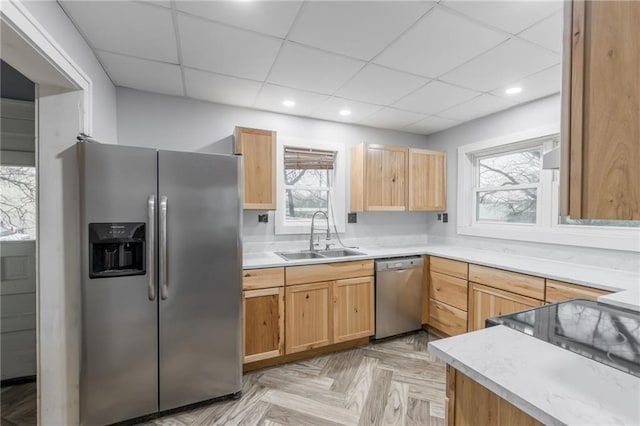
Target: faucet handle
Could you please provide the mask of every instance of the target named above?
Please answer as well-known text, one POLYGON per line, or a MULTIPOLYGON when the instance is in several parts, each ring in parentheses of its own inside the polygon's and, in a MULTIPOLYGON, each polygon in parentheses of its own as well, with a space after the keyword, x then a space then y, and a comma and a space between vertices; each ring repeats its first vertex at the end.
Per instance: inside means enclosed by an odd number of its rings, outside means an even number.
POLYGON ((332 243, 328 243, 327 241, 325 248, 325 250, 328 250, 332 247, 330 246, 334 246, 336 245, 332 243))

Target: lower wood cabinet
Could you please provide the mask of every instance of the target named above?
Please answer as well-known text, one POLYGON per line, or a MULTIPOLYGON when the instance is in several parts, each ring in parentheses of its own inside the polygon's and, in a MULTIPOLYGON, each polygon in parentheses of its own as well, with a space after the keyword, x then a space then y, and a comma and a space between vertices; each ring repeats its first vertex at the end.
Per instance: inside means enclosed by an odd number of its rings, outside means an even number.
POLYGON ((573 298, 585 298, 594 300, 603 295, 610 294, 610 291, 603 290, 577 285, 553 280, 547 279, 546 282, 546 295, 545 299, 547 303, 552 303, 573 298))
POLYGON ((437 330, 449 336, 453 336, 467 332, 467 312, 436 300, 430 298, 429 311, 429 325, 437 330))
POLYGON ((461 373, 450 366, 447 366, 447 426, 476 426, 480 425, 511 426, 515 425, 522 426, 537 426, 543 424, 467 376, 461 373))
POLYGON ((243 343, 244 363, 253 362, 284 355, 284 287, 276 287, 263 289, 243 291, 243 332, 244 338, 243 343))
POLYGON ((286 353, 289 354, 304 351, 331 344, 333 339, 331 331, 333 312, 332 305, 332 282, 319 282, 319 283, 295 285, 286 287, 286 353))
POLYGON ((469 282, 468 325, 468 331, 478 330, 485 327, 485 320, 489 317, 510 313, 534 307, 541 306, 543 302, 539 300, 475 283, 469 282))
POLYGON ((338 280, 333 283, 333 301, 334 305, 333 312, 333 343, 337 343, 341 342, 369 336, 374 334, 374 284, 373 277, 364 277, 338 280))

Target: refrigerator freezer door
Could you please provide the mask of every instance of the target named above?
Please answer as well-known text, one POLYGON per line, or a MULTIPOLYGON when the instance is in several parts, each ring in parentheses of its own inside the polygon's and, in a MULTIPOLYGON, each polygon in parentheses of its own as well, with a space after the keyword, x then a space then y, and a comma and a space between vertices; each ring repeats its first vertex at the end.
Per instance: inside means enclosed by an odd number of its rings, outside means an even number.
POLYGON ((108 424, 156 412, 158 408, 157 339, 157 299, 150 300, 149 274, 153 266, 144 252, 146 274, 103 278, 89 278, 89 223, 144 223, 146 231, 145 250, 155 250, 148 243, 148 210, 150 197, 156 195, 157 155, 155 150, 108 145, 82 143, 78 145, 81 178, 82 268, 81 292, 82 302, 82 350, 80 384, 80 415, 82 424, 108 424))
MULTIPOLYGON (((241 201, 239 188, 240 178, 240 157, 159 151, 159 200, 166 196, 166 263, 160 265, 161 297, 159 303, 159 356, 160 410, 166 410, 226 395, 240 391, 242 370, 241 335, 241 252, 240 229, 241 201)), ((159 228, 163 228, 163 218, 159 216, 159 228)))

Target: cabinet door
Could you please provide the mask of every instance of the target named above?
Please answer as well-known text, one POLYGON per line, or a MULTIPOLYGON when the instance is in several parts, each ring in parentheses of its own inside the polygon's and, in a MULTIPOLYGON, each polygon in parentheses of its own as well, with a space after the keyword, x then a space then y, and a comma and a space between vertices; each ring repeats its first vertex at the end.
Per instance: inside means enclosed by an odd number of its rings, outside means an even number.
POLYGON ((374 145, 367 145, 366 151, 365 204, 365 210, 393 211, 407 209, 407 166, 408 148, 374 145))
POLYGON ((640 123, 640 27, 640 2, 634 1, 567 1, 565 33, 565 75, 563 99, 567 100, 563 105, 563 142, 561 176, 562 202, 562 215, 569 214, 572 218, 634 220, 640 219, 640 123))
POLYGON ((235 133, 235 153, 243 154, 244 168, 244 209, 265 210, 276 210, 276 132, 272 131, 237 127, 235 133))
POLYGON ((334 314, 333 343, 337 343, 358 338, 369 336, 374 334, 374 296, 373 277, 361 277, 335 281, 333 290, 334 314))
POLYGON ((415 149, 409 149, 409 210, 414 211, 441 211, 446 209, 446 152, 415 149))
POLYGON ((284 287, 243 291, 243 332, 244 338, 243 345, 244 363, 252 362, 284 355, 284 287))
POLYGON ((332 317, 331 296, 332 282, 319 282, 321 283, 297 285, 286 287, 286 353, 290 354, 332 344, 332 317))
POLYGON ((469 282, 468 325, 468 331, 472 331, 484 328, 486 318, 518 311, 543 305, 542 301, 486 286, 469 282))

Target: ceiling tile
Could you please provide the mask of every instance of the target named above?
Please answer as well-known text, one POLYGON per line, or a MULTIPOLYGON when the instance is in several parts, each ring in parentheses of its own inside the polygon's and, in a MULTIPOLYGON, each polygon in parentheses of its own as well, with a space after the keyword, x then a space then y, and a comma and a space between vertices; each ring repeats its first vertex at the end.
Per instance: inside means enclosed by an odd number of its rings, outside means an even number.
POLYGON ((268 81, 280 85, 297 88, 320 93, 331 94, 354 75, 365 63, 291 43, 287 43, 283 48, 273 68, 268 81))
POLYGON ((506 35, 486 28, 481 25, 460 17, 442 8, 436 8, 373 61, 376 63, 400 70, 411 72, 429 77, 436 77, 463 63, 507 39, 506 35))
POLYGON ((559 53, 562 51, 563 37, 563 13, 560 11, 531 27, 518 34, 518 37, 525 39, 538 44, 544 47, 559 53))
POLYGON ((393 108, 385 108, 359 121, 359 124, 375 127, 394 129, 400 129, 425 118, 425 115, 411 112, 398 110, 393 108))
POLYGON ((367 116, 381 109, 380 106, 355 101, 336 97, 332 97, 327 101, 322 104, 316 109, 312 115, 312 117, 334 121, 339 121, 352 123, 361 120, 367 116), (342 110, 347 110, 351 111, 351 114, 347 116, 343 116, 338 113, 342 110))
POLYGON ((171 10, 147 4, 121 1, 65 1, 62 5, 76 25, 86 37, 91 45, 95 48, 142 58, 178 64, 177 48, 174 27, 171 14, 171 10))
POLYGON ((437 81, 433 81, 425 86, 395 103, 393 106, 402 109, 427 114, 435 114, 443 110, 471 99, 479 95, 481 93, 471 90, 465 89, 445 83, 437 81))
POLYGON ((405 1, 312 1, 305 4, 288 39, 311 46, 369 61, 434 5, 427 2, 405 1))
POLYGON ((189 69, 185 69, 186 96, 207 101, 232 105, 251 107, 255 100, 262 85, 253 81, 213 74, 197 70, 189 69))
POLYGON ((296 115, 309 115, 319 107, 324 102, 329 99, 329 96, 312 93, 284 87, 266 84, 262 89, 255 104, 256 108, 296 115), (285 100, 290 100, 295 102, 295 107, 286 107, 281 103, 285 100))
POLYGON ((461 123, 461 121, 454 120, 442 118, 437 116, 432 116, 416 123, 410 125, 402 129, 404 131, 421 134, 428 134, 437 132, 457 125, 461 123))
POLYGON ((483 1, 473 0, 469 1, 453 0, 447 0, 439 3, 449 8, 454 9, 466 15, 483 22, 511 33, 515 34, 523 30, 557 11, 562 9, 563 5, 562 0, 550 0, 542 1, 538 0, 528 1, 483 1))
POLYGON ((352 79, 335 94, 342 97, 375 104, 387 105, 392 103, 428 82, 428 79, 392 70, 372 64, 369 64, 364 68, 352 79))
POLYGON ((551 52, 535 45, 513 38, 441 77, 442 80, 468 88, 481 91, 490 91, 549 67, 560 62, 560 55, 551 52))
POLYGON ((284 38, 288 32, 295 18, 302 3, 301 1, 176 1, 176 9, 182 11, 216 21, 262 33, 284 38))
POLYGON ((464 103, 453 107, 437 115, 445 118, 462 121, 467 121, 505 109, 509 108, 515 105, 514 103, 493 95, 484 94, 464 103))
POLYGON ((526 102, 556 93, 560 92, 562 80, 562 69, 561 65, 557 65, 540 72, 491 92, 493 94, 515 102, 521 103, 526 102), (522 92, 508 96, 504 91, 508 88, 514 86, 522 87, 522 92))
POLYGON ((113 54, 108 52, 98 51, 97 54, 107 73, 116 86, 120 86, 158 93, 179 96, 184 96, 180 67, 176 65, 113 54))
POLYGON ((265 79, 276 57, 282 43, 280 40, 186 16, 182 15, 178 18, 183 59, 184 65, 191 67, 239 77, 263 81, 265 79))

